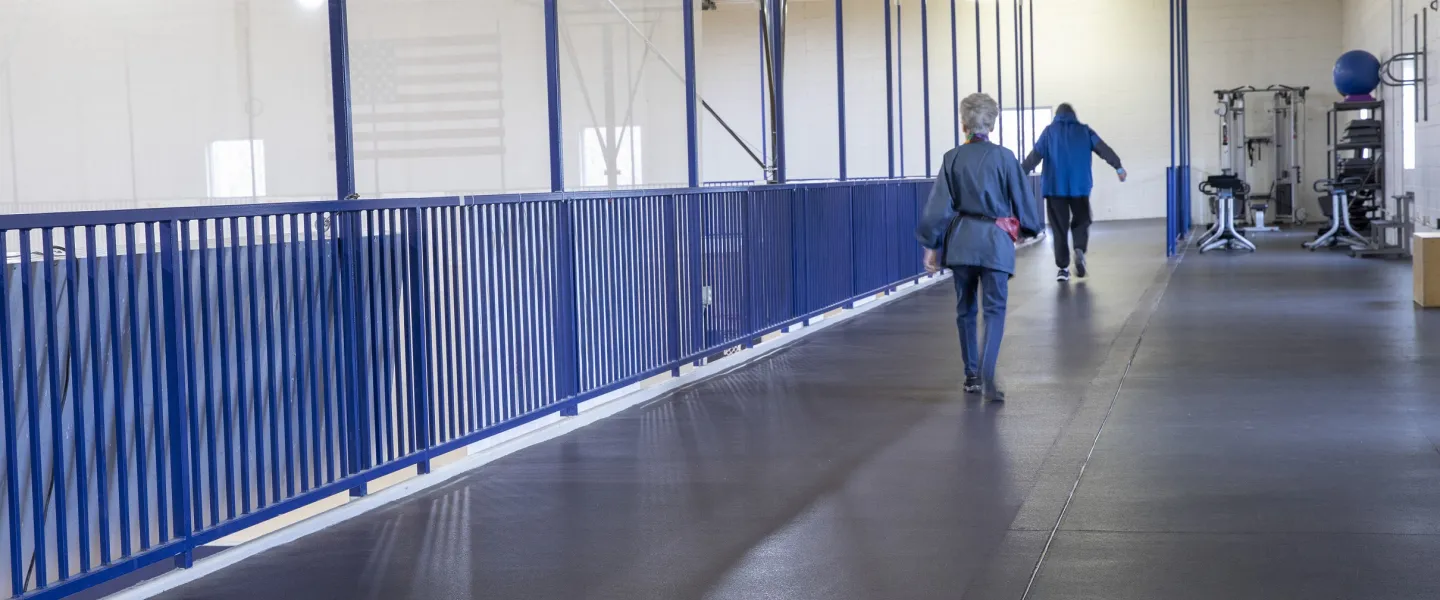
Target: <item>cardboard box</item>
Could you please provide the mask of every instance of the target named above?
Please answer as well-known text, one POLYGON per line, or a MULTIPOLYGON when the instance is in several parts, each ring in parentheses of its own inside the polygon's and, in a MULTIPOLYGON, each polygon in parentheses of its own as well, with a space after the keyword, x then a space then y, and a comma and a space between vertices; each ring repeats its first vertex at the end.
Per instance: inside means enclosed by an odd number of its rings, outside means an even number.
POLYGON ((1440 232, 1416 232, 1413 237, 1413 270, 1415 302, 1424 308, 1440 308, 1440 232))

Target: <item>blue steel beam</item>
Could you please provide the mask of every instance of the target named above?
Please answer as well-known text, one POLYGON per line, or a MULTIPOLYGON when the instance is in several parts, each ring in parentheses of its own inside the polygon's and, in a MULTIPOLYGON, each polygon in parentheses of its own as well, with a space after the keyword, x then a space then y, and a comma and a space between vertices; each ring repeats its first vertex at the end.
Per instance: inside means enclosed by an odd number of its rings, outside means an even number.
POLYGON ((354 157, 348 51, 348 32, 346 0, 328 0, 328 15, 334 131, 334 148, 336 165, 337 199, 348 199, 355 195, 354 157))
POLYGON ((979 93, 984 93, 983 65, 981 11, 979 0, 974 0, 975 33, 976 55, 977 83, 976 91, 979 93))
POLYGON ((952 61, 952 94, 953 104, 952 111, 954 127, 954 146, 960 146, 960 98, 958 84, 958 35, 956 13, 956 0, 950 0, 951 57, 952 61))
POLYGON ((560 60, 558 14, 558 0, 544 0, 544 27, 548 117, 550 178, 552 191, 559 192, 564 190, 563 150, 563 136, 561 116, 560 60))
POLYGON ((932 165, 930 95, 928 38, 928 0, 921 0, 922 87, 925 169, 924 173, 927 175, 931 173, 932 165))
MULTIPOLYGON (((1036 93, 1034 16, 1035 18, 1034 0, 1030 0, 1029 24, 1029 53, 1030 67, 1029 71, 1030 77, 1030 81, 1029 90, 1031 99, 1030 104, 1032 108, 1038 105, 1036 93)), ((1036 116, 1034 111, 1030 112, 1032 139, 1038 139, 1040 131, 1036 122, 1036 116)))
POLYGON ((835 0, 835 19, 837 74, 838 149, 838 158, 839 164, 838 179, 842 181, 848 179, 847 158, 847 151, 845 85, 844 31, 843 18, 843 0, 835 0))
POLYGON ((895 108, 894 77, 893 72, 894 65, 893 54, 891 6, 890 0, 883 0, 884 14, 884 21, 886 101, 887 144, 888 151, 887 158, 888 177, 894 178, 896 174, 895 121, 894 122, 895 108))
POLYGON ((1166 242, 1167 256, 1174 256, 1176 248, 1175 240, 1176 228, 1176 201, 1177 197, 1176 180, 1176 161, 1177 139, 1176 109, 1177 103, 1176 94, 1177 66, 1176 62, 1178 29, 1177 10, 1178 0, 1169 0, 1170 36, 1169 58, 1170 78, 1170 165, 1167 171, 1167 194, 1166 213, 1167 225, 1166 242))
POLYGON ((896 75, 897 85, 896 92, 897 114, 899 176, 904 177, 906 172, 905 165, 905 150, 904 87, 903 68, 904 64, 903 57, 903 6, 897 2, 895 11, 896 23, 896 75))
POLYGON ((687 162, 688 185, 693 188, 700 186, 698 108, 697 77, 695 47, 695 19, 694 4, 696 0, 681 0, 683 6, 682 10, 684 47, 685 95, 686 102, 687 162))

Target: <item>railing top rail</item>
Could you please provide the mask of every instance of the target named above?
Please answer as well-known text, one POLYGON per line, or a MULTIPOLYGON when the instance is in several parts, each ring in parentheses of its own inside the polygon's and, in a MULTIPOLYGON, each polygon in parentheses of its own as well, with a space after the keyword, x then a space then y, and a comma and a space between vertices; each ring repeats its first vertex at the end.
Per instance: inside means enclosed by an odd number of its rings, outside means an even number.
POLYGON ((145 208, 115 210, 9 214, 0 216, 0 231, 29 230, 33 229, 119 225, 138 223, 277 216, 297 214, 335 213, 397 209, 578 200, 617 199, 781 190, 806 189, 928 181, 928 177, 896 179, 864 179, 845 181, 822 181, 769 185, 704 186, 695 188, 662 188, 639 190, 582 191, 557 193, 529 193, 324 201, 310 201, 202 206, 145 208))

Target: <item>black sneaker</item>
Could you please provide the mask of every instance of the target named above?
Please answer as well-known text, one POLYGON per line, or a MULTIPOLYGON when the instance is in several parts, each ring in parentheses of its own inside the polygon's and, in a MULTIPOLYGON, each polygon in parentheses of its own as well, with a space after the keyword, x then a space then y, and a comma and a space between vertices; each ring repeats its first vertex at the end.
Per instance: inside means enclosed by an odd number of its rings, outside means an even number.
POLYGON ((1087 272, 1086 255, 1085 251, 1076 249, 1075 252, 1075 264, 1076 274, 1079 278, 1083 278, 1087 277, 1087 272))
POLYGON ((1004 402, 1006 399, 1006 394, 998 385, 992 382, 991 384, 986 385, 983 394, 984 400, 995 402, 1004 402))
POLYGON ((1070 279, 1070 271, 1067 269, 1060 269, 1056 277, 1056 281, 1063 282, 1068 282, 1070 279))
POLYGON ((977 394, 982 392, 983 384, 980 378, 976 376, 967 376, 964 383, 964 392, 971 394, 977 394))

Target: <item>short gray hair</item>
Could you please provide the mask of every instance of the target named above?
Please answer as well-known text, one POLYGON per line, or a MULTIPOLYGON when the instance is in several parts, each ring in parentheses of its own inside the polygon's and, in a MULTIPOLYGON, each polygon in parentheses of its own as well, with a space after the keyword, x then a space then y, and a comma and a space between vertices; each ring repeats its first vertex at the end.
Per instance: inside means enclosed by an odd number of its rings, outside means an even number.
POLYGON ((988 135, 993 131, 998 117, 999 108, 995 100, 987 94, 977 93, 966 97, 961 104, 961 120, 966 131, 972 135, 988 135))

